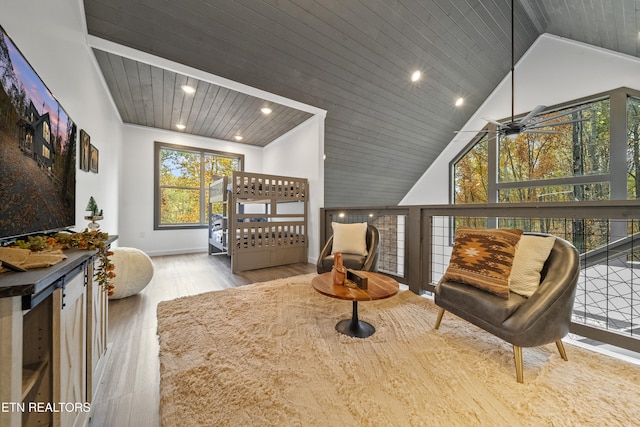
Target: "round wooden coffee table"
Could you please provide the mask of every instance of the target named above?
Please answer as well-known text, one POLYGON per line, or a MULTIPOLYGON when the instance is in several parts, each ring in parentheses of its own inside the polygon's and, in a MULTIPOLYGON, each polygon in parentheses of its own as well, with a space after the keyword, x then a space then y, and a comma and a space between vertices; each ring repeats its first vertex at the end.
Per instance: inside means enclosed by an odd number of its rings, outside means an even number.
POLYGON ((351 319, 342 320, 336 324, 336 330, 344 334, 352 337, 365 338, 374 334, 375 330, 374 326, 358 319, 358 301, 370 301, 388 298, 398 293, 399 286, 396 280, 382 274, 372 272, 358 271, 367 277, 368 281, 368 287, 366 290, 340 285, 334 285, 331 272, 324 273, 317 276, 312 280, 312 286, 320 293, 327 296, 340 299, 353 301, 353 310, 351 319))

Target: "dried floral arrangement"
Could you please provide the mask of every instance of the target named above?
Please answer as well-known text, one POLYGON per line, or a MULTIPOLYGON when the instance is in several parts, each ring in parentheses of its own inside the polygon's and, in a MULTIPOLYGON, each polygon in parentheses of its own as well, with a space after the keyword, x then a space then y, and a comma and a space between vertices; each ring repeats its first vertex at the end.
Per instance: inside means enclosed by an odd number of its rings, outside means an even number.
POLYGON ((54 235, 46 236, 28 236, 26 240, 17 240, 14 245, 23 249, 28 249, 34 251, 41 251, 61 249, 73 249, 96 250, 99 262, 95 274, 95 278, 100 287, 106 291, 109 295, 113 295, 113 286, 111 283, 111 279, 115 278, 115 267, 109 257, 114 254, 107 247, 108 233, 101 232, 98 230, 92 230, 86 229, 81 232, 70 233, 66 232, 61 232, 54 235))

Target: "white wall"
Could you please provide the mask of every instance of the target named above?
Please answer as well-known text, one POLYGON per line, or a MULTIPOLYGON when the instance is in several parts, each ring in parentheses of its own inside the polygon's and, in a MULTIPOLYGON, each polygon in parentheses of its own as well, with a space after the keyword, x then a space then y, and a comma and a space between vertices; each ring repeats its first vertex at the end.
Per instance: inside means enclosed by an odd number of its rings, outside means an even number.
POLYGON ((90 196, 94 197, 100 208, 104 210, 105 218, 101 223, 101 229, 112 234, 118 234, 118 191, 120 176, 120 159, 122 144, 121 123, 103 83, 101 75, 86 41, 85 23, 81 0, 2 0, 0 11, 0 23, 80 130, 84 128, 91 138, 91 142, 99 149, 99 173, 95 174, 78 170, 76 178, 76 225, 80 230, 87 225, 85 209, 90 196))
POLYGON ((274 141, 264 148, 262 169, 264 173, 307 178, 309 182, 308 233, 308 255, 310 262, 315 263, 320 251, 319 245, 320 221, 320 208, 324 206, 324 162, 323 158, 324 146, 324 114, 317 114, 291 131, 274 141))
MULTIPOLYGON (((516 115, 527 112, 539 105, 551 106, 624 86, 635 89, 640 89, 640 59, 551 35, 545 34, 540 36, 517 64, 515 70, 515 107, 516 115)), ((469 142, 474 133, 463 133, 456 136, 401 201, 399 205, 444 204, 449 203, 449 185, 433 185, 433 183, 449 182, 449 163, 469 142)), ((487 117, 499 120, 511 116, 511 80, 509 74, 474 114, 462 130, 482 129, 487 123, 482 118, 487 117)))
POLYGON ((260 172, 262 167, 262 149, 244 144, 199 137, 181 133, 124 124, 123 131, 124 148, 122 162, 122 180, 120 206, 120 245, 139 248, 151 256, 184 253, 202 252, 207 251, 208 238, 207 229, 183 230, 154 230, 154 141, 235 153, 245 155, 245 170, 260 172))

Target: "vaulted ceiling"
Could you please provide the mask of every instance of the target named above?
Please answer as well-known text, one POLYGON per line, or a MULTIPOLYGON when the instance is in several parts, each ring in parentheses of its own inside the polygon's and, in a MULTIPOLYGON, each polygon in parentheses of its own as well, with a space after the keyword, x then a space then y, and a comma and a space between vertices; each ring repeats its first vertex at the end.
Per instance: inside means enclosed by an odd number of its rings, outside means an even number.
MULTIPOLYGON (((325 126, 325 206, 396 205, 468 119, 507 74, 511 66, 511 0, 86 0, 84 2, 88 34, 327 111, 325 126), (421 70, 423 78, 414 84, 409 77, 414 70, 421 70), (460 108, 453 105, 459 96, 466 100, 460 108)), ((262 146, 307 119, 310 113, 272 103, 274 111, 267 119, 258 111, 267 101, 231 90, 94 48, 95 54, 124 122, 173 130, 177 120, 188 126, 182 131, 226 140, 250 128, 242 142, 262 146), (187 80, 198 87, 196 100, 186 97, 178 88, 187 80)), ((515 56, 516 60, 545 32, 640 57, 640 0, 515 0, 515 56)))

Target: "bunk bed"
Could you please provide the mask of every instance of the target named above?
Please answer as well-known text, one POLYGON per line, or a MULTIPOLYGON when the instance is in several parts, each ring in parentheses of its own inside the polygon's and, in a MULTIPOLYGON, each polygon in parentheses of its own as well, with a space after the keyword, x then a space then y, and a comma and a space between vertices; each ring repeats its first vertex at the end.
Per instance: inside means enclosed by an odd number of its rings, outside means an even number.
POLYGON ((209 190, 209 254, 225 254, 231 257, 232 273, 255 269, 307 261, 308 182, 307 178, 300 178, 235 171, 231 177, 221 177, 212 183, 209 190), (215 203, 222 203, 222 213, 213 213, 212 209, 215 203))

